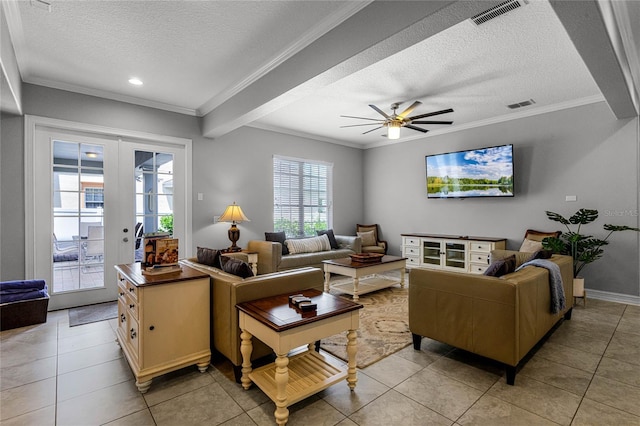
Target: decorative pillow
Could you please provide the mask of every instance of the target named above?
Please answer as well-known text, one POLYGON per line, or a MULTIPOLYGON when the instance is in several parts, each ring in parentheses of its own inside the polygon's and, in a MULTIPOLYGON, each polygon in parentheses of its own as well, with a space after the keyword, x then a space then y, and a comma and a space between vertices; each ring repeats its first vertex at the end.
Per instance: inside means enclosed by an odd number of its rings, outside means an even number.
POLYGON ((540 250, 535 252, 526 260, 528 261, 538 259, 549 259, 552 255, 554 253, 550 250, 540 250))
POLYGON ((320 230, 315 233, 319 236, 324 235, 326 234, 329 239, 330 245, 332 249, 336 249, 340 248, 335 237, 334 233, 335 232, 331 229, 327 230, 320 230))
POLYGON ((266 241, 277 242, 281 243, 282 247, 282 255, 286 255, 289 254, 289 251, 286 244, 285 245, 286 236, 284 231, 280 232, 265 232, 265 239, 266 241))
POLYGON ((515 271, 516 267, 516 258, 514 254, 504 259, 492 262, 484 273, 484 275, 489 276, 500 277, 507 274, 515 271))
POLYGON ((237 276, 243 278, 248 278, 253 276, 253 272, 249 264, 239 259, 235 258, 222 256, 221 259, 222 266, 222 270, 226 272, 237 276))
POLYGON ((498 260, 503 260, 508 257, 514 255, 516 260, 516 268, 518 267, 530 259, 531 253, 515 251, 511 250, 491 250, 489 258, 489 262, 492 263, 498 260))
POLYGON ((221 254, 219 250, 200 247, 197 247, 197 257, 198 263, 217 268, 222 269, 221 260, 221 254))
POLYGON ((375 231, 371 230, 373 231, 361 232, 357 232, 357 236, 361 237, 362 241, 362 246, 376 246, 377 242, 375 236, 375 231))
POLYGON ((542 242, 528 239, 525 239, 522 244, 519 250, 519 251, 524 252, 533 253, 539 251, 543 249, 542 242))
POLYGON ((287 244, 290 254, 305 253, 311 253, 316 252, 327 251, 331 250, 331 247, 328 236, 326 234, 321 236, 299 239, 290 239, 285 241, 285 244, 287 244))

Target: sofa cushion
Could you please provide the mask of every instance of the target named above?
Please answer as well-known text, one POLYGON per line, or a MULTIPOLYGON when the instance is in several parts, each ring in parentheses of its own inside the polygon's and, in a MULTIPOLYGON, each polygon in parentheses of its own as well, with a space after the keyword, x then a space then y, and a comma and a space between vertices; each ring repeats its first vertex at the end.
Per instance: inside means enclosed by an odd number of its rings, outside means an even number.
POLYGON ((522 244, 519 250, 519 251, 523 252, 534 253, 534 252, 539 251, 543 249, 542 242, 529 239, 525 239, 522 244))
POLYGON ((220 260, 221 254, 219 250, 201 247, 197 247, 197 258, 199 263, 209 266, 215 267, 221 269, 221 262, 220 260))
POLYGON ((333 229, 330 229, 326 230, 322 230, 316 231, 317 236, 326 235, 329 239, 331 249, 338 249, 339 245, 335 237, 333 229))
POLYGON ((361 237, 362 241, 362 246, 373 246, 377 245, 377 243, 375 235, 375 231, 371 230, 373 231, 361 232, 357 232, 357 236, 361 237))
POLYGON ((530 256, 527 260, 528 261, 538 259, 549 259, 553 255, 553 251, 549 250, 539 250, 530 255, 532 256, 530 256))
POLYGON ((247 263, 239 259, 231 257, 221 257, 222 270, 226 272, 242 278, 248 278, 254 276, 250 265, 247 263))
POLYGON ((331 247, 328 236, 326 234, 321 236, 299 239, 290 239, 285 241, 285 243, 288 247, 290 254, 305 253, 311 253, 331 250, 331 247))
POLYGON ((486 270, 485 269, 484 275, 489 276, 500 277, 507 274, 515 271, 516 267, 516 255, 511 255, 511 256, 492 262, 486 270))
POLYGON ((265 232, 265 239, 266 241, 277 242, 281 243, 282 247, 282 255, 286 255, 290 253, 289 252, 287 245, 285 244, 286 238, 285 232, 283 231, 281 232, 265 232))

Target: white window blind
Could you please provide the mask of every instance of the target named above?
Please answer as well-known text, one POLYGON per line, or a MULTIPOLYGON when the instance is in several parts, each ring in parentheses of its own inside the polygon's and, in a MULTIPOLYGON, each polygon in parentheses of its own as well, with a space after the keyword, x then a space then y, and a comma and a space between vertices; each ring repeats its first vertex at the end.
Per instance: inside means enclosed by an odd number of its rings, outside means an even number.
POLYGON ((315 236, 315 231, 332 228, 332 171, 333 165, 329 163, 277 156, 273 156, 274 219, 274 231, 285 231, 287 237, 315 236))

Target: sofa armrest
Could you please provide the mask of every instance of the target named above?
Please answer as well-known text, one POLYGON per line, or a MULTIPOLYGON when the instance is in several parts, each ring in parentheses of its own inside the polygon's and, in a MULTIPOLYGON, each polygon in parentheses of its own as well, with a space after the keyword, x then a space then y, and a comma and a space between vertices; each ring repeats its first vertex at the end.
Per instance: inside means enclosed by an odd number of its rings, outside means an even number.
POLYGON ((362 241, 361 237, 353 236, 335 235, 335 237, 340 249, 349 249, 357 253, 361 253, 362 249, 362 241))
POLYGON ((277 271, 282 258, 282 246, 280 243, 276 242, 257 240, 250 240, 247 245, 247 251, 257 253, 258 257, 258 275, 269 274, 277 271))

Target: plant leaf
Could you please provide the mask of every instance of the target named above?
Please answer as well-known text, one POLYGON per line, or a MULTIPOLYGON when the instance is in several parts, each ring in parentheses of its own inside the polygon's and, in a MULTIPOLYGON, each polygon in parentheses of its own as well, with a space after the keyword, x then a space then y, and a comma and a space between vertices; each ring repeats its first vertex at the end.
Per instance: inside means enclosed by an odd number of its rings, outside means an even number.
POLYGON ((567 225, 570 223, 567 219, 560 215, 560 214, 548 211, 546 211, 546 214, 550 220, 551 220, 562 223, 562 224, 567 225))
POLYGON ((604 229, 608 231, 621 231, 630 230, 638 232, 640 232, 640 228, 629 227, 629 226, 624 225, 620 225, 604 224, 604 229))
POLYGON ((569 218, 569 222, 572 224, 586 224, 590 223, 594 221, 598 218, 598 211, 591 209, 579 209, 574 215, 569 218))
POLYGON ((550 250, 554 253, 561 254, 569 254, 569 251, 567 250, 567 246, 564 241, 558 238, 554 237, 546 237, 542 240, 543 248, 546 250, 550 250))

